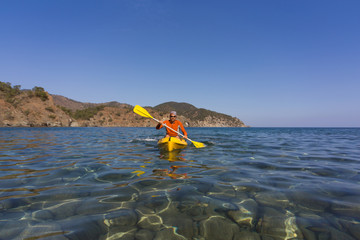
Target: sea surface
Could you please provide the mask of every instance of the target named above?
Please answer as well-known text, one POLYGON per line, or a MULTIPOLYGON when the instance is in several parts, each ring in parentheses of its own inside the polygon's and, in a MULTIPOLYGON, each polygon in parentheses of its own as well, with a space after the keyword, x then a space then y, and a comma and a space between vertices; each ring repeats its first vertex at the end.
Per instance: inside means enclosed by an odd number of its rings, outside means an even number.
POLYGON ((157 142, 165 133, 154 128, 0 128, 0 239, 142 239, 176 240, 181 239, 227 240, 328 239, 360 239, 360 128, 186 128, 192 140, 205 143, 207 147, 197 149, 189 141, 189 146, 181 151, 169 153, 158 151, 157 142))

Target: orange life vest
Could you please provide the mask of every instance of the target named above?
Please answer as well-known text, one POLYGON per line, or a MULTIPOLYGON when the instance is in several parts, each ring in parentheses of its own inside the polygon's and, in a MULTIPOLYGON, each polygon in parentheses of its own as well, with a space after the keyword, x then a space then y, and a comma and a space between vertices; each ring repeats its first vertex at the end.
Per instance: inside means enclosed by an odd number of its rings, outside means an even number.
MULTIPOLYGON (((183 133, 183 135, 187 136, 187 133, 184 128, 182 123, 178 120, 176 120, 172 123, 168 120, 167 120, 162 123, 166 124, 169 127, 175 130, 179 131, 179 127, 183 133)), ((168 128, 166 128, 166 134, 172 137, 174 137, 178 135, 179 134, 173 131, 168 128)), ((156 128, 159 129, 160 129, 164 126, 160 124, 160 126, 156 128)))

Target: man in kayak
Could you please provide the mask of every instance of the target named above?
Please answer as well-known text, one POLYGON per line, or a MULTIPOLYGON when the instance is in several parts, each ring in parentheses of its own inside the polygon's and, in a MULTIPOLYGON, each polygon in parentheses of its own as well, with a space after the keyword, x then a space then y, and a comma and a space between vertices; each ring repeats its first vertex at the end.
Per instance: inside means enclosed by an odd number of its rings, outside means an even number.
MULTIPOLYGON (((171 128, 178 131, 181 129, 182 132, 185 138, 187 138, 187 133, 182 123, 178 120, 176 120, 176 113, 175 111, 171 111, 170 114, 170 119, 159 123, 156 127, 156 129, 160 129, 165 125, 166 125, 171 128)), ((180 138, 177 133, 168 128, 166 128, 166 136, 164 137, 177 137, 179 140, 180 138)))

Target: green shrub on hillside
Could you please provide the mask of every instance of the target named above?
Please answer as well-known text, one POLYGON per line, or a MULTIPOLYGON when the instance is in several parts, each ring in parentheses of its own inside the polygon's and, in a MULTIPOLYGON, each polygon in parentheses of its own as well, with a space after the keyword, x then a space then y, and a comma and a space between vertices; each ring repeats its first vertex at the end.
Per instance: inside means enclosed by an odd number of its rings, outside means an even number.
POLYGON ((12 88, 11 83, 6 82, 8 83, 2 82, 0 80, 0 91, 4 93, 5 97, 5 100, 10 103, 14 103, 14 97, 20 94, 21 93, 20 88, 21 87, 20 85, 16 85, 13 87, 12 88))
POLYGON ((76 119, 89 120, 94 116, 100 111, 104 109, 104 106, 95 106, 97 107, 92 107, 82 110, 77 110, 73 115, 74 118, 76 119))
POLYGON ((48 100, 48 96, 44 89, 45 88, 35 86, 32 90, 34 91, 36 97, 38 97, 43 101, 44 101, 48 100))
POLYGON ((24 113, 27 117, 30 113, 30 110, 28 109, 24 111, 24 113))
MULTIPOLYGON (((19 85, 11 86, 11 83, 7 82, 8 83, 2 82, 0 80, 0 92, 2 92, 4 94, 6 101, 10 103, 14 103, 14 97, 21 94, 21 86, 19 85)), ((48 99, 48 95, 45 91, 44 88, 35 86, 32 90, 33 91, 29 90, 26 91, 29 97, 33 97, 34 96, 38 97, 43 101, 49 100, 48 99)))
POLYGON ((73 115, 71 114, 73 114, 71 110, 65 107, 58 105, 56 106, 59 108, 68 115, 71 116, 73 115))
POLYGON ((99 105, 101 106, 92 107, 81 110, 77 110, 74 112, 71 110, 61 106, 57 106, 61 108, 62 112, 63 111, 68 115, 73 118, 79 120, 79 119, 84 120, 89 120, 99 112, 104 109, 104 107, 103 105, 99 105))

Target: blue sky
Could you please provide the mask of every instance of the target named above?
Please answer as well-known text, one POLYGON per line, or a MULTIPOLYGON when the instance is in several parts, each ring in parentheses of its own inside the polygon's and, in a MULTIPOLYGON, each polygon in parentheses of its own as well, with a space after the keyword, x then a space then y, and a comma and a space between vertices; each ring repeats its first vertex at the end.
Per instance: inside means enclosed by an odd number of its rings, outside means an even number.
POLYGON ((100 102, 115 101, 144 106, 153 106, 168 101, 187 102, 193 105, 238 117, 247 124, 256 127, 360 127, 360 13, 360 0, 246 0, 229 0, 225 1, 203 0, 125 0, 87 1, 63 0, 55 1, 41 0, 23 1, 5 0, 0 2, 0 81, 7 82, 27 88, 41 86, 50 93, 62 95, 82 102, 100 102))

